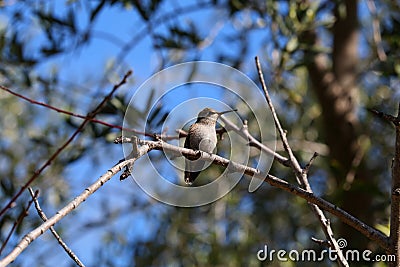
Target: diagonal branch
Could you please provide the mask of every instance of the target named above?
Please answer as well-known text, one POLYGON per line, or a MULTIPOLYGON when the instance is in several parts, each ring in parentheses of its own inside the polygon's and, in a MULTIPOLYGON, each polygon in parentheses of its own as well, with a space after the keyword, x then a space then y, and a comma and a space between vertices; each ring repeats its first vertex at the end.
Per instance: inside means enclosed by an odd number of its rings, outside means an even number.
POLYGON ((122 126, 112 124, 87 116, 75 113, 56 107, 43 102, 37 101, 35 100, 18 93, 5 86, 1 85, 0 84, 0 89, 9 93, 32 104, 42 106, 48 109, 53 110, 59 113, 65 114, 70 116, 75 117, 82 119, 86 119, 92 122, 104 125, 105 126, 131 132, 138 134, 145 134, 141 132, 133 129, 121 127, 122 126))
MULTIPOLYGON (((21 224, 23 220, 28 214, 29 209, 33 201, 29 201, 27 206, 23 209, 17 218, 14 222, 12 227, 11 228, 0 249, 0 256, 3 251, 11 237, 15 230, 16 230, 17 226, 21 224)), ((34 194, 37 195, 37 192, 34 194)))
MULTIPOLYGON (((400 118, 398 116, 396 117, 374 109, 369 109, 367 110, 379 117, 388 122, 393 124, 396 127, 400 126, 400 118)), ((400 103, 399 105, 399 111, 400 109, 400 103)))
MULTIPOLYGON (((301 187, 305 188, 307 192, 313 193, 310 185, 308 179, 308 173, 310 165, 317 155, 315 154, 311 159, 308 165, 303 169, 294 155, 287 140, 286 133, 283 129, 281 125, 271 99, 269 95, 267 87, 265 83, 263 75, 262 70, 258 57, 255 57, 256 65, 264 94, 270 108, 275 124, 278 129, 284 148, 287 153, 288 154, 292 169, 296 176, 298 182, 301 187)), ((329 220, 327 219, 321 209, 315 204, 310 204, 311 208, 318 220, 319 220, 326 237, 334 250, 337 252, 338 256, 337 260, 340 266, 349 266, 347 261, 342 252, 342 251, 334 237, 332 228, 331 228, 329 220)))
POLYGON ((286 137, 286 133, 283 129, 278 118, 274 107, 271 99, 269 95, 268 90, 266 86, 258 57, 255 58, 259 77, 265 97, 270 108, 274 122, 277 128, 283 144, 283 146, 289 157, 290 164, 295 174, 297 180, 299 184, 304 185, 301 180, 302 173, 302 169, 294 155, 289 145, 286 137))
POLYGON ((40 174, 50 165, 52 161, 56 159, 61 152, 67 147, 84 128, 90 121, 90 119, 95 117, 97 113, 101 111, 105 104, 109 101, 116 90, 126 83, 128 78, 132 73, 132 71, 128 71, 119 83, 115 85, 111 91, 96 107, 93 111, 89 113, 85 119, 75 131, 49 158, 40 168, 36 170, 28 180, 12 198, 0 211, 0 216, 2 216, 15 202, 19 197, 40 174))
POLYGON ((228 119, 221 116, 219 119, 224 122, 225 126, 225 127, 227 131, 232 130, 238 134, 246 140, 248 140, 251 146, 257 147, 258 149, 262 150, 271 155, 280 163, 285 166, 288 167, 290 166, 289 159, 281 155, 275 151, 271 149, 262 143, 250 134, 246 128, 240 128, 231 121, 228 119))
MULTIPOLYGON (((210 154, 202 151, 196 151, 189 149, 172 145, 162 141, 139 140, 140 147, 138 157, 130 159, 134 161, 142 156, 152 150, 165 150, 178 156, 195 157, 221 166, 228 167, 233 172, 240 172, 253 177, 263 180, 273 186, 279 188, 304 199, 309 203, 317 205, 322 209, 332 214, 345 223, 357 230, 368 238, 376 242, 380 246, 386 250, 388 249, 387 237, 383 233, 368 225, 353 216, 335 205, 321 198, 314 195, 313 193, 272 175, 263 173, 259 170, 251 167, 234 162, 214 154, 210 154)), ((121 142, 131 142, 131 139, 125 137, 120 139, 121 142)), ((329 220, 325 219, 325 223, 329 225, 329 220)))

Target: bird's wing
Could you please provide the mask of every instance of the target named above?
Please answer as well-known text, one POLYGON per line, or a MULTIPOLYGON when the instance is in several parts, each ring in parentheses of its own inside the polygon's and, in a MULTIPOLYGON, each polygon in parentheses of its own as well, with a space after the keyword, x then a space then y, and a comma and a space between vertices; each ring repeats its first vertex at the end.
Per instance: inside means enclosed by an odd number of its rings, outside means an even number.
POLYGON ((186 140, 185 138, 184 146, 185 148, 189 148, 190 146, 190 133, 189 135, 190 131, 190 127, 187 133, 186 140))
MULTIPOLYGON (((204 161, 193 159, 191 160, 187 158, 185 158, 185 165, 184 180, 186 184, 191 185, 194 181, 199 175, 205 163, 204 161)), ((184 147, 187 148, 191 148, 191 142, 190 138, 192 129, 192 125, 189 129, 188 134, 185 140, 184 147)))

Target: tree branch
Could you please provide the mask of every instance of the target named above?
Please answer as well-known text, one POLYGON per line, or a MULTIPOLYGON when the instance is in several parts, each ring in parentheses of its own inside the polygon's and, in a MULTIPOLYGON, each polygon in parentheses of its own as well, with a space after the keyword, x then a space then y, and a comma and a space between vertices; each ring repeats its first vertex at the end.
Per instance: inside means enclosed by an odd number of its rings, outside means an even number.
POLYGON ((396 256, 396 261, 390 264, 393 266, 398 266, 400 262, 400 102, 399 107, 398 114, 396 120, 389 120, 394 124, 396 129, 395 148, 395 153, 392 166, 392 178, 391 201, 391 207, 390 230, 390 235, 389 239, 391 249, 391 253, 396 256))
POLYGON ((119 88, 124 84, 125 84, 128 78, 132 73, 132 71, 128 71, 119 83, 114 86, 110 93, 106 96, 104 98, 96 107, 93 111, 89 113, 85 119, 75 131, 49 158, 40 168, 36 170, 33 174, 28 180, 12 198, 2 209, 0 212, 1 217, 13 204, 18 198, 29 186, 51 163, 52 161, 56 159, 61 152, 68 146, 83 129, 90 120, 90 119, 95 117, 97 113, 101 111, 104 106, 111 98, 115 91, 119 88))
MULTIPOLYGON (((398 117, 392 116, 392 115, 381 112, 374 109, 369 109, 367 110, 379 117, 388 122, 392 124, 396 127, 400 126, 400 119, 398 117)), ((399 104, 399 108, 400 110, 400 106, 399 104)))
MULTIPOLYGON (((271 110, 274 121, 279 133, 285 150, 289 156, 290 164, 300 186, 306 189, 307 192, 313 193, 310 185, 308 180, 308 176, 309 168, 315 158, 318 154, 314 154, 314 155, 304 169, 302 169, 298 161, 294 155, 286 137, 286 133, 283 129, 281 125, 270 97, 264 79, 261 66, 258 57, 256 57, 256 66, 258 71, 259 77, 265 97, 271 110)), ((331 245, 338 255, 337 262, 342 266, 349 266, 347 261, 342 252, 342 251, 333 235, 333 231, 330 225, 329 221, 325 216, 321 209, 316 205, 310 204, 311 208, 318 220, 319 220, 326 237, 331 245)))
POLYGON ((32 104, 42 106, 48 109, 53 110, 59 113, 65 114, 70 116, 82 119, 88 120, 95 123, 101 124, 105 126, 131 132, 137 134, 146 134, 141 132, 134 129, 129 128, 125 128, 121 126, 112 124, 87 116, 75 113, 56 107, 43 102, 37 101, 16 92, 15 92, 9 88, 2 85, 0 85, 0 89, 9 93, 32 104))
MULTIPOLYGON (((19 224, 21 224, 23 220, 28 214, 29 209, 31 205, 33 202, 33 200, 32 200, 30 201, 29 201, 27 206, 22 210, 18 217, 14 222, 5 240, 0 249, 0 256, 3 251, 12 235, 19 224)), ((38 192, 34 193, 37 194, 38 192)))
POLYGON ((283 129, 278 118, 274 107, 271 99, 269 95, 267 87, 265 83, 264 78, 261 67, 258 57, 256 57, 255 60, 256 61, 256 65, 259 77, 265 97, 270 108, 274 122, 277 128, 283 144, 283 146, 285 150, 289 156, 290 165, 292 169, 293 170, 297 180, 300 185, 304 185, 301 180, 302 173, 302 169, 300 165, 294 155, 289 145, 286 137, 286 133, 283 129))
POLYGON ((289 167, 290 166, 289 159, 281 155, 268 147, 262 143, 250 134, 246 128, 240 128, 231 121, 228 119, 221 116, 219 119, 224 122, 226 130, 228 131, 232 130, 238 134, 243 138, 246 140, 248 140, 250 145, 264 151, 270 155, 274 156, 274 157, 278 162, 287 167, 289 167))
MULTIPOLYGON (((308 202, 316 205, 335 216, 343 222, 354 228, 368 238, 375 242, 384 249, 388 250, 388 246, 387 237, 381 232, 371 227, 335 205, 321 198, 316 196, 311 192, 305 190, 295 185, 290 184, 286 181, 272 175, 263 173, 259 170, 251 167, 234 162, 214 154, 210 154, 202 151, 196 151, 189 149, 172 145, 161 141, 139 140, 140 147, 139 150, 138 157, 127 160, 131 163, 145 154, 152 150, 164 150, 169 152, 178 156, 195 157, 221 166, 228 167, 230 171, 243 173, 250 176, 263 180, 273 186, 281 189, 304 199, 308 202)), ((124 137, 119 140, 122 142, 130 142, 132 139, 124 137)), ((329 220, 326 220, 326 224, 329 224, 329 220)))
MULTIPOLYGON (((76 255, 66 244, 58 234, 55 230, 53 226, 51 226, 50 229, 51 232, 57 241, 61 246, 64 250, 77 265, 81 267, 85 267, 85 266, 79 259, 76 255)), ((49 219, 47 217, 45 214, 42 210, 39 204, 37 197, 38 194, 34 194, 34 193, 31 187, 28 188, 30 194, 35 205, 35 207, 40 218, 45 222, 49 219)))

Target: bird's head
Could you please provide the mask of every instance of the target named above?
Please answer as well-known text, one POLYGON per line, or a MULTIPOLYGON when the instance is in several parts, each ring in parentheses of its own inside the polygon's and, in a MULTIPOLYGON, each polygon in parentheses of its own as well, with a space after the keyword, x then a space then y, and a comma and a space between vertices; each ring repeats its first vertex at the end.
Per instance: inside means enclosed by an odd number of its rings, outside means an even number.
POLYGON ((209 120, 214 121, 216 122, 219 116, 226 113, 231 112, 237 111, 236 109, 227 111, 219 112, 211 108, 204 108, 203 110, 199 112, 197 119, 197 122, 200 122, 204 120, 209 120))

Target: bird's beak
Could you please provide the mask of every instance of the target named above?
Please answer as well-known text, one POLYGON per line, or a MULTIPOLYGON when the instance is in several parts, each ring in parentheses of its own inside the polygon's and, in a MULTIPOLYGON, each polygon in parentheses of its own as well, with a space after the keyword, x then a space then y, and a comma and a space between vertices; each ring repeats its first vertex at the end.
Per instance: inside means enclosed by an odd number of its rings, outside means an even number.
POLYGON ((234 109, 232 110, 220 112, 218 112, 216 113, 220 116, 226 113, 238 111, 236 110, 238 109, 234 109))

